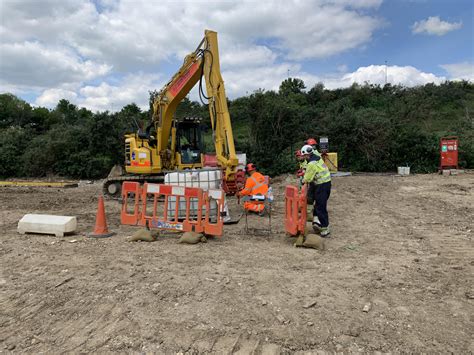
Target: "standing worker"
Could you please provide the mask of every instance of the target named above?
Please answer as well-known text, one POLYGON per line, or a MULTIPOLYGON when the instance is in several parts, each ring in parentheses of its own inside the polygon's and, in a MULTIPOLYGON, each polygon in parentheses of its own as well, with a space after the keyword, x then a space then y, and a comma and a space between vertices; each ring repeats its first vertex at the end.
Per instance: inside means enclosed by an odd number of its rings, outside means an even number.
POLYGON ((269 188, 265 178, 261 173, 257 172, 256 167, 253 163, 246 164, 246 172, 249 176, 246 180, 245 186, 239 193, 240 196, 244 196, 244 209, 257 213, 262 215, 264 211, 264 202, 269 188))
POLYGON ((326 237, 330 235, 329 226, 329 218, 327 210, 327 202, 330 196, 331 188, 331 176, 328 168, 320 156, 316 155, 311 145, 306 145, 302 147, 301 152, 304 156, 307 162, 306 169, 302 182, 308 184, 308 197, 307 195, 308 204, 315 205, 313 211, 313 229, 320 232, 321 237, 326 237))

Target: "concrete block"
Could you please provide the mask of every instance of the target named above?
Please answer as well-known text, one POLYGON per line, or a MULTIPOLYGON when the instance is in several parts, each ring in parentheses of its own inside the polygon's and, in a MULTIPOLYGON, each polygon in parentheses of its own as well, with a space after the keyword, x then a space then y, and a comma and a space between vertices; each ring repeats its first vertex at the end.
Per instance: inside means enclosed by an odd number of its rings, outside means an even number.
POLYGON ((31 214, 27 214, 19 221, 17 230, 21 234, 30 233, 49 234, 53 234, 58 237, 62 237, 66 233, 70 233, 75 231, 77 227, 77 220, 75 216, 61 216, 51 215, 31 214))

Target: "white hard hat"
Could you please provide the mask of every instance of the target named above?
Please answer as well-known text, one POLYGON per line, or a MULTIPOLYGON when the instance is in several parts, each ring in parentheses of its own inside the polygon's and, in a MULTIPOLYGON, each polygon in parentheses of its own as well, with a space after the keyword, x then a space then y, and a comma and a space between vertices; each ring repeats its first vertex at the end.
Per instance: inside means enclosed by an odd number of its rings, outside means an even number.
POLYGON ((304 155, 313 154, 313 147, 310 145, 304 145, 301 149, 301 153, 304 155))

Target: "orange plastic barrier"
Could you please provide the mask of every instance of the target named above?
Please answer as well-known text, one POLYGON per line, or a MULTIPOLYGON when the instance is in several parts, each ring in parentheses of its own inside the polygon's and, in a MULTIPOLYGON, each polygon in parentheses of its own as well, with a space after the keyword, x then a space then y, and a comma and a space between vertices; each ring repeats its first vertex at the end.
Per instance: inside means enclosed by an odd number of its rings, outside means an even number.
POLYGON ((305 184, 299 193, 298 190, 295 186, 287 185, 285 192, 285 203, 286 207, 285 216, 285 229, 288 234, 292 236, 296 236, 305 233, 305 229, 307 217, 306 207, 307 201, 307 190, 305 184))
POLYGON ((204 233, 210 235, 221 236, 223 232, 224 222, 222 217, 224 212, 224 200, 225 194, 223 190, 209 189, 208 191, 204 191, 203 195, 205 204, 205 210, 206 212, 204 218, 204 233), (211 213, 210 215, 211 207, 210 203, 213 199, 217 204, 216 216, 211 219, 211 213))
POLYGON ((142 187, 138 182, 124 182, 122 188, 122 202, 121 223, 131 225, 147 225, 151 228, 182 231, 193 231, 209 235, 222 236, 223 232, 223 221, 221 213, 224 207, 224 193, 220 190, 213 190, 205 191, 200 188, 145 183, 142 187), (211 216, 211 200, 216 200, 217 208, 215 216, 211 216), (129 212, 131 205, 133 205, 133 210, 129 212))
POLYGON ((204 232, 204 227, 202 221, 203 191, 199 188, 195 188, 146 183, 143 185, 142 198, 142 205, 141 224, 145 225, 148 220, 150 228, 155 228, 169 230, 204 232), (180 222, 180 207, 184 202, 186 210, 184 218, 180 222), (197 216, 191 216, 191 202, 196 205, 197 216), (147 210, 147 201, 150 196, 153 200, 152 208, 147 210))
POLYGON ((121 221, 122 224, 131 225, 137 225, 140 219, 140 201, 142 190, 140 184, 136 182, 126 182, 128 181, 122 183, 122 198, 121 221), (129 211, 129 200, 133 199, 133 203, 131 207, 133 207, 133 211, 131 214, 129 211))

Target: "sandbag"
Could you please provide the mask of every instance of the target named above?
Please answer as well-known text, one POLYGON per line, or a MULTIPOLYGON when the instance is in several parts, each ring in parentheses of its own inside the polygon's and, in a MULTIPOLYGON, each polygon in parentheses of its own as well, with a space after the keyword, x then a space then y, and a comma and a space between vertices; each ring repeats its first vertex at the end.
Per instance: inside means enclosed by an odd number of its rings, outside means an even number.
POLYGON ((149 230, 145 229, 141 229, 137 231, 130 238, 126 239, 131 242, 139 241, 143 241, 150 242, 156 241, 159 235, 158 231, 153 233, 149 230))
POLYGON ((185 232, 180 238, 177 243, 192 244, 196 244, 200 242, 207 242, 207 240, 205 236, 200 233, 192 232, 185 232))
POLYGON ((303 247, 304 239, 304 235, 300 234, 297 238, 294 244, 295 247, 303 247))
POLYGON ((317 249, 322 250, 324 250, 324 239, 319 236, 315 234, 308 234, 305 238, 303 245, 305 247, 317 249))

